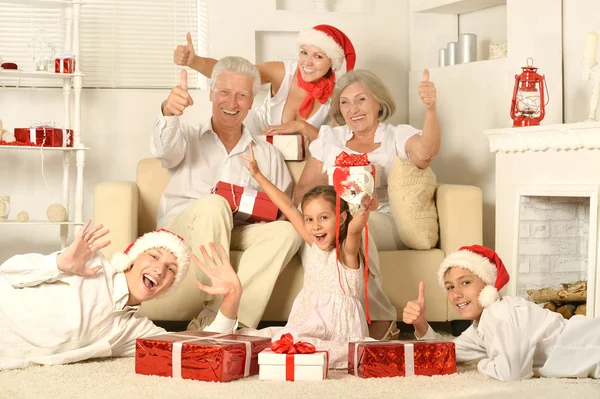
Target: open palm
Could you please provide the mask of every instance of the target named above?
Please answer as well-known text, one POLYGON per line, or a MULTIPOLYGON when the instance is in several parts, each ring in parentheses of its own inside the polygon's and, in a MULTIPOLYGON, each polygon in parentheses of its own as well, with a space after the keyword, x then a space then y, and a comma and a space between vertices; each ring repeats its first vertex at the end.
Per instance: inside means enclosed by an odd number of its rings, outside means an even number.
POLYGON ((210 243, 212 257, 209 255, 204 246, 200 246, 200 250, 204 259, 204 263, 193 254, 192 260, 200 270, 208 276, 211 281, 211 286, 205 285, 198 281, 195 281, 196 285, 202 290, 211 295, 222 295, 226 297, 231 294, 237 293, 241 291, 241 284, 238 277, 229 260, 227 253, 224 248, 220 244, 218 251, 214 244, 210 243))
POLYGON ((90 257, 96 252, 110 245, 110 241, 106 241, 96 244, 96 241, 109 233, 109 229, 102 229, 103 225, 96 226, 88 232, 87 230, 91 224, 91 220, 88 220, 75 237, 74 241, 61 253, 57 257, 57 266, 61 271, 82 276, 90 276, 95 275, 101 268, 101 264, 91 268, 86 268, 86 264, 90 257))

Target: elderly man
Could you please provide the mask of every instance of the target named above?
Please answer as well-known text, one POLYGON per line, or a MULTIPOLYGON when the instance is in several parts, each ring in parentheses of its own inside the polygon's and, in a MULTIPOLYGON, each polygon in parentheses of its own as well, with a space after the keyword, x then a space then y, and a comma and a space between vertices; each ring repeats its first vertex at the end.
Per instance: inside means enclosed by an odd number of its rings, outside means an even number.
MULTIPOLYGON (((244 292, 239 309, 239 323, 248 327, 256 327, 263 314, 278 276, 300 247, 301 239, 289 222, 285 221, 257 224, 234 224, 231 208, 227 201, 219 195, 211 194, 211 189, 220 181, 260 190, 260 186, 250 175, 245 166, 246 162, 240 155, 249 153, 249 146, 252 142, 256 159, 267 178, 283 191, 291 195, 292 189, 291 176, 280 153, 265 141, 255 139, 242 122, 252 106, 254 97, 260 86, 260 73, 253 64, 241 57, 225 57, 215 65, 211 78, 210 100, 212 104, 212 118, 199 125, 191 126, 181 123, 179 118, 187 107, 194 103, 188 91, 186 70, 182 70, 181 84, 173 89, 161 106, 162 114, 156 123, 151 142, 151 152, 170 173, 170 181, 160 200, 156 225, 165 227, 181 236, 195 249, 212 242, 231 250, 244 251, 237 270, 244 292)), ((190 324, 188 329, 200 329, 212 322, 220 305, 215 298, 205 294, 203 298, 204 308, 190 324)), ((208 283, 207 277, 198 272, 199 281, 208 283)))

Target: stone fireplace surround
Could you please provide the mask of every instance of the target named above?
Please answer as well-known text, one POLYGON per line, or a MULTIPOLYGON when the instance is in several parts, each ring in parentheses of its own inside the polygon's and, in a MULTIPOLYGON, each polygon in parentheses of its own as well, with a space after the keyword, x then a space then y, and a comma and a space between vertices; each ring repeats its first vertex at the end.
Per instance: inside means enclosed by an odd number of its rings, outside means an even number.
POLYGON ((598 210, 598 201, 600 182, 600 122, 591 122, 488 130, 484 132, 489 141, 489 148, 496 156, 496 228, 495 249, 503 260, 511 277, 511 281, 503 291, 508 295, 516 295, 518 283, 519 233, 520 207, 523 197, 589 197, 589 234, 587 234, 587 278, 588 282, 587 305, 587 315, 593 317, 600 316, 600 273, 598 253, 598 235, 599 231, 598 210))

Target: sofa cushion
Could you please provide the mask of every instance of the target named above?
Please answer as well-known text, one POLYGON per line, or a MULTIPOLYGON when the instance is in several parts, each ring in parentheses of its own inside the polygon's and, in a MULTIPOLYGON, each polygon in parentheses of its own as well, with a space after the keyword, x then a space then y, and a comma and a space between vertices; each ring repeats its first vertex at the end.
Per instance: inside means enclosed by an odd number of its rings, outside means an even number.
POLYGON ((421 169, 409 161, 397 157, 388 177, 388 193, 391 210, 402 241, 408 248, 424 250, 436 247, 439 236, 439 230, 437 214, 434 197, 436 186, 436 177, 431 168, 421 169))

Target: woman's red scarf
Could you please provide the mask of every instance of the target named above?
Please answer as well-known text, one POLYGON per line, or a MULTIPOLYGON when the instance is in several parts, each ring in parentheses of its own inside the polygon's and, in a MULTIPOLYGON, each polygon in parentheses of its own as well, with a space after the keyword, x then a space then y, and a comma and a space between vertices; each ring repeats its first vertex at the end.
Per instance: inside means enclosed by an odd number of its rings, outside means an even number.
POLYGON ((308 82, 304 81, 298 68, 297 77, 298 86, 305 90, 307 94, 300 107, 299 112, 302 117, 306 119, 310 114, 315 100, 319 100, 322 105, 331 97, 335 84, 335 74, 332 70, 328 77, 321 78, 318 83, 308 82))

